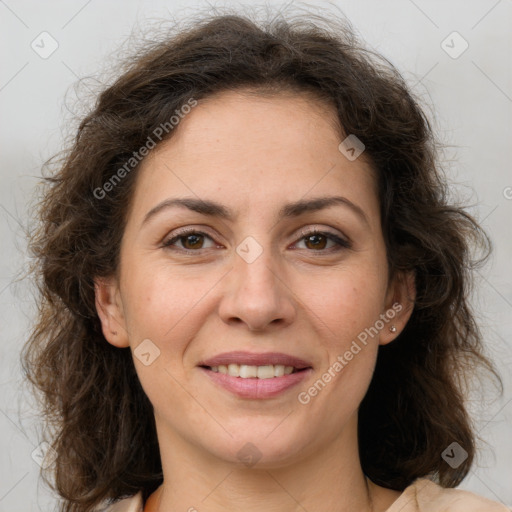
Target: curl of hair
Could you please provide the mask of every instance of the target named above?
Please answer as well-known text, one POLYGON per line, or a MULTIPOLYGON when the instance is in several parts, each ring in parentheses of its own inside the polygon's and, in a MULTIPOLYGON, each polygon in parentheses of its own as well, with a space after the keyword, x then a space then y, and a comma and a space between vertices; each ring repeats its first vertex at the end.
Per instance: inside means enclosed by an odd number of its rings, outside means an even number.
POLYGON ((417 292, 413 313, 403 332, 389 345, 380 347, 373 379, 359 410, 359 447, 363 471, 374 483, 401 491, 416 478, 432 474, 444 487, 456 487, 469 472, 475 453, 475 434, 464 404, 463 382, 481 365, 500 377, 483 352, 482 338, 468 301, 472 270, 489 256, 490 240, 470 214, 447 201, 447 186, 436 162, 435 138, 429 122, 398 71, 384 58, 361 46, 347 22, 309 14, 295 18, 276 17, 261 25, 248 17, 231 13, 203 18, 185 30, 145 44, 114 83, 102 90, 93 109, 82 120, 72 144, 56 164, 57 170, 45 178, 46 187, 38 206, 39 225, 30 239, 35 263, 33 270, 40 294, 37 322, 22 352, 22 363, 29 381, 41 394, 47 427, 55 430, 51 445, 56 454, 51 485, 64 500, 62 511, 89 511, 106 499, 111 502, 142 490, 144 499, 160 485, 163 477, 152 407, 139 382, 129 348, 119 349, 106 342, 95 307, 94 277, 113 275, 118 268, 120 243, 135 182, 137 165, 100 200, 94 194, 142 147, 152 132, 191 98, 198 100, 226 90, 244 89, 269 94, 287 91, 310 93, 333 106, 344 134, 355 134, 366 145, 364 156, 370 160, 377 175, 382 227, 386 244, 390 276, 403 271, 414 272, 417 292), (468 452, 468 458, 455 470, 443 461, 440 453, 455 440, 468 452), (479 260, 470 259, 472 243, 488 252, 479 260))

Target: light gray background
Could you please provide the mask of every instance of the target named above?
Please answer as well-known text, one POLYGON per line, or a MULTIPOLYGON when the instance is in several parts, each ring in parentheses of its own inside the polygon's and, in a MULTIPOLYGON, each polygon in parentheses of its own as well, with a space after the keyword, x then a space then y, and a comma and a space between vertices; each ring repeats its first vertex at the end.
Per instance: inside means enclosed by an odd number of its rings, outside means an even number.
MULTIPOLYGON (((511 48, 512 0, 392 0, 340 0, 336 2, 315 2, 325 9, 342 9, 368 44, 384 54, 402 71, 414 90, 435 114, 434 125, 441 139, 450 146, 445 155, 449 176, 459 184, 453 191, 472 203, 470 210, 483 224, 493 238, 495 250, 491 263, 479 273, 474 304, 486 335, 488 351, 505 378, 504 398, 493 398, 493 390, 484 384, 476 389, 475 398, 484 400, 471 402, 477 430, 487 444, 482 444, 477 464, 460 487, 512 505, 512 340, 512 291, 511 258, 512 178, 510 163, 512 156, 512 65, 511 48), (455 60, 442 49, 441 42, 455 30, 469 43, 468 49, 455 60)), ((0 0, 0 31, 3 40, 0 49, 0 136, 2 155, 0 167, 0 386, 0 512, 26 510, 53 510, 56 502, 38 477, 39 467, 30 455, 40 442, 32 404, 22 389, 19 353, 35 310, 28 283, 16 279, 28 264, 22 227, 29 221, 27 207, 43 161, 60 149, 69 117, 64 101, 66 97, 73 104, 73 84, 83 76, 95 76, 105 65, 106 59, 130 34, 134 26, 142 26, 150 18, 189 15, 196 5, 206 9, 206 2, 120 0, 103 2, 97 0, 49 1, 45 2, 0 0), (48 31, 60 46, 48 59, 42 59, 31 47, 31 43, 42 31, 48 31)), ((448 44, 461 49, 461 41, 448 39, 448 44)), ((241 5, 229 3, 215 5, 241 5)))

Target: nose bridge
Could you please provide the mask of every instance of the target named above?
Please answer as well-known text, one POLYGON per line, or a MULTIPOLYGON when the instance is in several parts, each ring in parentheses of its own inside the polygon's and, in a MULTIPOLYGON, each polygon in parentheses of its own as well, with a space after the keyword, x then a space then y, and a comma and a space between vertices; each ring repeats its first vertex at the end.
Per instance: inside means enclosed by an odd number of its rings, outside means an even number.
POLYGON ((246 237, 236 248, 236 252, 229 282, 229 290, 224 296, 220 312, 226 322, 236 318, 247 324, 251 330, 256 329, 262 329, 270 323, 278 320, 287 323, 292 320, 294 312, 288 288, 284 284, 285 280, 279 273, 280 264, 276 262, 271 248, 270 235, 261 237, 257 240, 251 236, 246 237))
POLYGON ((242 287, 250 288, 254 291, 261 290, 268 294, 268 292, 276 287, 278 279, 275 268, 276 266, 269 243, 262 244, 252 237, 247 237, 244 241, 239 244, 236 249, 237 254, 235 258, 234 269, 242 287))

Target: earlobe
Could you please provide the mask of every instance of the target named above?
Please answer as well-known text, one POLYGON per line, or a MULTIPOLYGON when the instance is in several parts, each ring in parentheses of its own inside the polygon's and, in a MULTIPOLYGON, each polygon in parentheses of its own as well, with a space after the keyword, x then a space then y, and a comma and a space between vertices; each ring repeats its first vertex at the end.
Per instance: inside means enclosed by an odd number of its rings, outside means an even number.
POLYGON ((122 305, 116 280, 113 278, 95 278, 94 281, 96 310, 102 325, 102 331, 105 338, 110 344, 120 348, 129 347, 129 342, 123 312, 122 305))
POLYGON ((416 294, 415 275, 413 271, 401 272, 395 276, 393 284, 389 289, 389 292, 387 297, 385 315, 390 320, 380 334, 379 344, 384 345, 389 343, 396 339, 403 330, 409 320, 414 308, 416 294))

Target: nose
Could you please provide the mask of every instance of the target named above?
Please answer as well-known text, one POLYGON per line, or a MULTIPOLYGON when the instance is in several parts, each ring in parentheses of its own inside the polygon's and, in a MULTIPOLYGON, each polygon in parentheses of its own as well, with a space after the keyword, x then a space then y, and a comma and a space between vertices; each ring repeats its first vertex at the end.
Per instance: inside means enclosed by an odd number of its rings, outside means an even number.
POLYGON ((261 331, 268 330, 270 326, 287 326, 295 320, 296 310, 294 296, 281 265, 273 259, 270 249, 265 249, 254 261, 246 260, 237 253, 234 257, 234 266, 223 281, 224 289, 218 312, 222 320, 229 324, 245 324, 250 331, 261 331))

